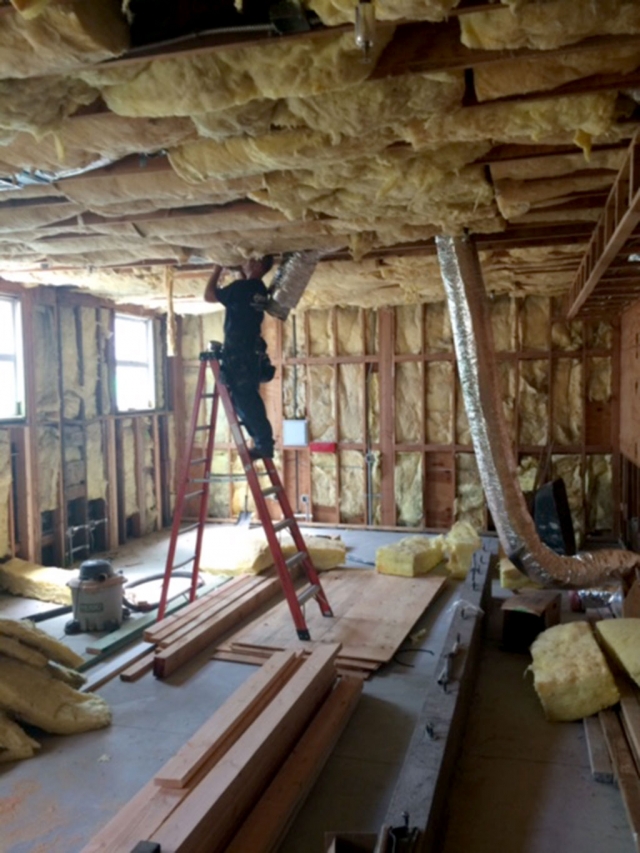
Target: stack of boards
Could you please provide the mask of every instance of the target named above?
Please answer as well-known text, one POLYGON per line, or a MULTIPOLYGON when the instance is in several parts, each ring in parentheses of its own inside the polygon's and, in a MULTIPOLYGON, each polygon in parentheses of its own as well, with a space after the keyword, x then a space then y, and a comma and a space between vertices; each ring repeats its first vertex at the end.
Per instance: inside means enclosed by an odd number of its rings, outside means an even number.
POLYGON ((362 678, 337 676, 335 662, 340 649, 338 645, 323 645, 306 657, 294 650, 275 654, 261 669, 257 670, 84 848, 82 853, 129 853, 142 841, 158 844, 163 853, 265 853, 276 850, 313 785, 354 710, 362 690, 362 678))

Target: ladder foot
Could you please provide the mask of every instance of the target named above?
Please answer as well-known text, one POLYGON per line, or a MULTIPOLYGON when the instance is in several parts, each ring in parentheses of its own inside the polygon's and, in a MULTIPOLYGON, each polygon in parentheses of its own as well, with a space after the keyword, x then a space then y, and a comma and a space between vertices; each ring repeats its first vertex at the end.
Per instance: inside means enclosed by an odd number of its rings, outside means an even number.
POLYGON ((297 629, 298 639, 302 641, 309 641, 311 640, 310 633, 308 629, 297 629))
POLYGON ((334 615, 332 610, 330 608, 327 612, 323 612, 322 615, 326 618, 333 618, 334 615))

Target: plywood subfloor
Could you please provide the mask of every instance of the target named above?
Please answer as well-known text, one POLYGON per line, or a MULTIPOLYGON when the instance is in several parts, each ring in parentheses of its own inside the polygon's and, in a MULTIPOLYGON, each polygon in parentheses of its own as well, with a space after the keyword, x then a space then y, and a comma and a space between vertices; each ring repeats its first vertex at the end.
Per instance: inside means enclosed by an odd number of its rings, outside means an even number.
POLYGON ((306 617, 312 641, 304 642, 297 639, 288 605, 284 600, 232 637, 231 644, 232 649, 245 652, 251 649, 276 650, 287 648, 312 649, 317 643, 342 643, 340 659, 357 660, 376 666, 390 661, 413 626, 440 592, 446 581, 444 577, 403 578, 381 575, 369 570, 345 569, 322 574, 322 584, 334 614, 334 618, 324 618, 313 600, 306 605, 306 617))

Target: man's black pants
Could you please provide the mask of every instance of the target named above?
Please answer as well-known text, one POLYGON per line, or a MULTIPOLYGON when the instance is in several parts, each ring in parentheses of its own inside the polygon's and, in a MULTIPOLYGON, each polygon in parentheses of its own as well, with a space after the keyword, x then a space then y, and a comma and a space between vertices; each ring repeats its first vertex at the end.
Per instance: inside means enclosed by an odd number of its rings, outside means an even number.
POLYGON ((267 416, 265 406, 259 392, 260 382, 260 357, 256 354, 241 354, 227 353, 223 360, 225 377, 238 418, 242 421, 254 442, 258 451, 269 456, 273 456, 274 444, 273 431, 267 416))

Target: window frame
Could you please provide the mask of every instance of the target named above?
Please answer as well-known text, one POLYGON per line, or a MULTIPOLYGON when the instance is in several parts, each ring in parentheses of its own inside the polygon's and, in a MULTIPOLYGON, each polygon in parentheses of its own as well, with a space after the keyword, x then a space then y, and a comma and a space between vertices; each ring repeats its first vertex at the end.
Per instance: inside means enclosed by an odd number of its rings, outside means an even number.
POLYGON ((16 393, 14 403, 15 401, 16 415, 0 415, 0 422, 13 422, 26 420, 27 415, 26 406, 26 394, 24 352, 24 333, 22 317, 22 302, 20 298, 6 293, 0 293, 0 302, 5 302, 11 304, 12 312, 14 347, 13 354, 0 353, 0 362, 14 364, 14 377, 16 393))
POLYGON ((115 392, 115 409, 118 414, 124 414, 140 412, 151 412, 157 410, 157 389, 156 384, 157 378, 156 349, 155 340, 154 319, 150 317, 139 316, 122 312, 114 312, 114 344, 113 348, 115 392), (124 409, 120 407, 118 396, 118 375, 120 367, 146 368, 148 375, 148 388, 150 395, 150 405, 124 409), (118 320, 143 324, 146 331, 146 359, 141 361, 125 360, 118 360, 117 353, 118 320))

